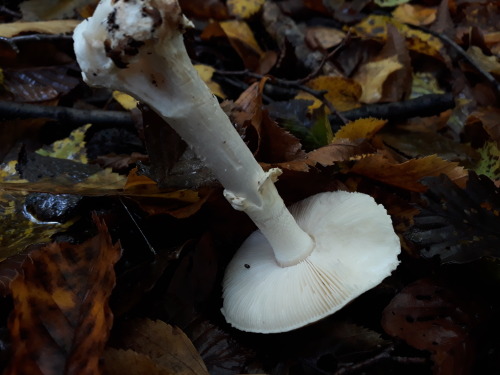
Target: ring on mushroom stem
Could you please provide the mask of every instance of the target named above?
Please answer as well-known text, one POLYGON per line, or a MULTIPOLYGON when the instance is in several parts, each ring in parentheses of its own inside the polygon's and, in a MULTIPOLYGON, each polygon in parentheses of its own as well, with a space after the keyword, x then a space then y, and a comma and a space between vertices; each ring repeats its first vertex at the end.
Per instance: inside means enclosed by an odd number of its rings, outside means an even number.
POLYGON ((222 311, 228 322, 238 329, 264 333, 289 331, 311 323, 331 314, 365 291, 377 285, 397 267, 400 245, 387 212, 369 196, 361 193, 333 192, 322 193, 308 198, 287 209, 274 184, 281 172, 277 168, 264 172, 192 65, 184 45, 182 31, 191 24, 182 14, 177 0, 101 0, 93 16, 79 25, 74 32, 74 48, 84 79, 88 84, 123 91, 146 103, 170 124, 214 173, 225 188, 224 194, 233 207, 248 214, 259 229, 246 240, 227 268, 223 288, 224 301, 222 311))

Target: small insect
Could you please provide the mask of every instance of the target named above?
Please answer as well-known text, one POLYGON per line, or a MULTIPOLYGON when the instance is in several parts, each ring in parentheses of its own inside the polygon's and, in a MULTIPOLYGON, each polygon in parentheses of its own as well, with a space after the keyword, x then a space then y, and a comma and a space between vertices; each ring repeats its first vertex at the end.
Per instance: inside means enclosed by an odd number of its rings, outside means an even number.
POLYGON ((250 265, 248 264, 244 264, 244 267, 248 269, 250 268, 250 265))

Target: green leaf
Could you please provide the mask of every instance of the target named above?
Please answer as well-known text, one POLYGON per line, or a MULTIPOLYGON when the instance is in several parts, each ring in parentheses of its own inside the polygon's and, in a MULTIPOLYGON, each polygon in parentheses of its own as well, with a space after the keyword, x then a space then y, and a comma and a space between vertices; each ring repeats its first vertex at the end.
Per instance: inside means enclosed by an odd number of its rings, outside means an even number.
POLYGON ((498 147, 496 142, 488 141, 482 148, 478 150, 478 151, 481 156, 480 160, 474 169, 477 174, 482 174, 494 180, 500 179, 500 151, 498 147))

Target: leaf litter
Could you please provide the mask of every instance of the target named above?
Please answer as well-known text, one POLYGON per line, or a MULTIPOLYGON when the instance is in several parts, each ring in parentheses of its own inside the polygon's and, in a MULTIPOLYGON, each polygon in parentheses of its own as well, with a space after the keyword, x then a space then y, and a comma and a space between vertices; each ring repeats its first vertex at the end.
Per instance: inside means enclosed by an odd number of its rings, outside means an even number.
POLYGON ((457 374, 500 372, 499 324, 491 319, 500 309, 493 291, 499 287, 499 127, 498 88, 499 66, 498 7, 493 3, 454 3, 390 1, 360 2, 211 0, 179 2, 196 27, 186 32, 185 42, 200 75, 226 108, 240 134, 264 168, 279 167, 284 171, 276 186, 288 204, 315 193, 338 189, 364 191, 386 206, 403 244, 400 266, 391 277, 331 317, 293 332, 268 336, 246 334, 229 328, 220 314, 220 283, 224 268, 241 241, 254 229, 250 220, 229 208, 213 175, 169 127, 142 104, 120 93, 88 88, 81 82, 68 37, 79 20, 91 14, 97 1, 48 2, 41 10, 34 1, 0 7, 0 112, 3 127, 0 136, 0 211, 2 218, 0 280, 6 308, 3 330, 10 330, 9 345, 2 347, 4 373, 125 373, 129 372, 211 374, 252 373, 299 374, 412 373, 457 374), (46 118, 31 111, 51 107, 54 112, 99 110, 127 115, 128 122, 72 123, 62 116, 46 118), (432 106, 444 97, 453 99, 452 106, 432 106))

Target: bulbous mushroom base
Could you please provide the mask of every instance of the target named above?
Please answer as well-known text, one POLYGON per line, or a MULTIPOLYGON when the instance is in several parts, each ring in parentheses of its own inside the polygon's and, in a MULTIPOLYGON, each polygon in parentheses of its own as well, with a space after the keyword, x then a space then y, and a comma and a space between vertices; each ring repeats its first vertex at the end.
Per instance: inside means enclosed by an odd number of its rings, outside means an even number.
POLYGON ((254 232, 243 244, 227 267, 223 285, 223 305, 222 312, 228 323, 240 330, 261 333, 273 333, 289 331, 317 321, 337 311, 358 296, 377 285, 399 265, 400 241, 393 228, 391 219, 383 206, 376 203, 372 197, 364 194, 339 191, 317 194, 293 205, 290 210, 300 227, 316 240, 316 248, 307 258, 292 266, 280 267, 276 261, 272 248, 260 231, 254 232))

